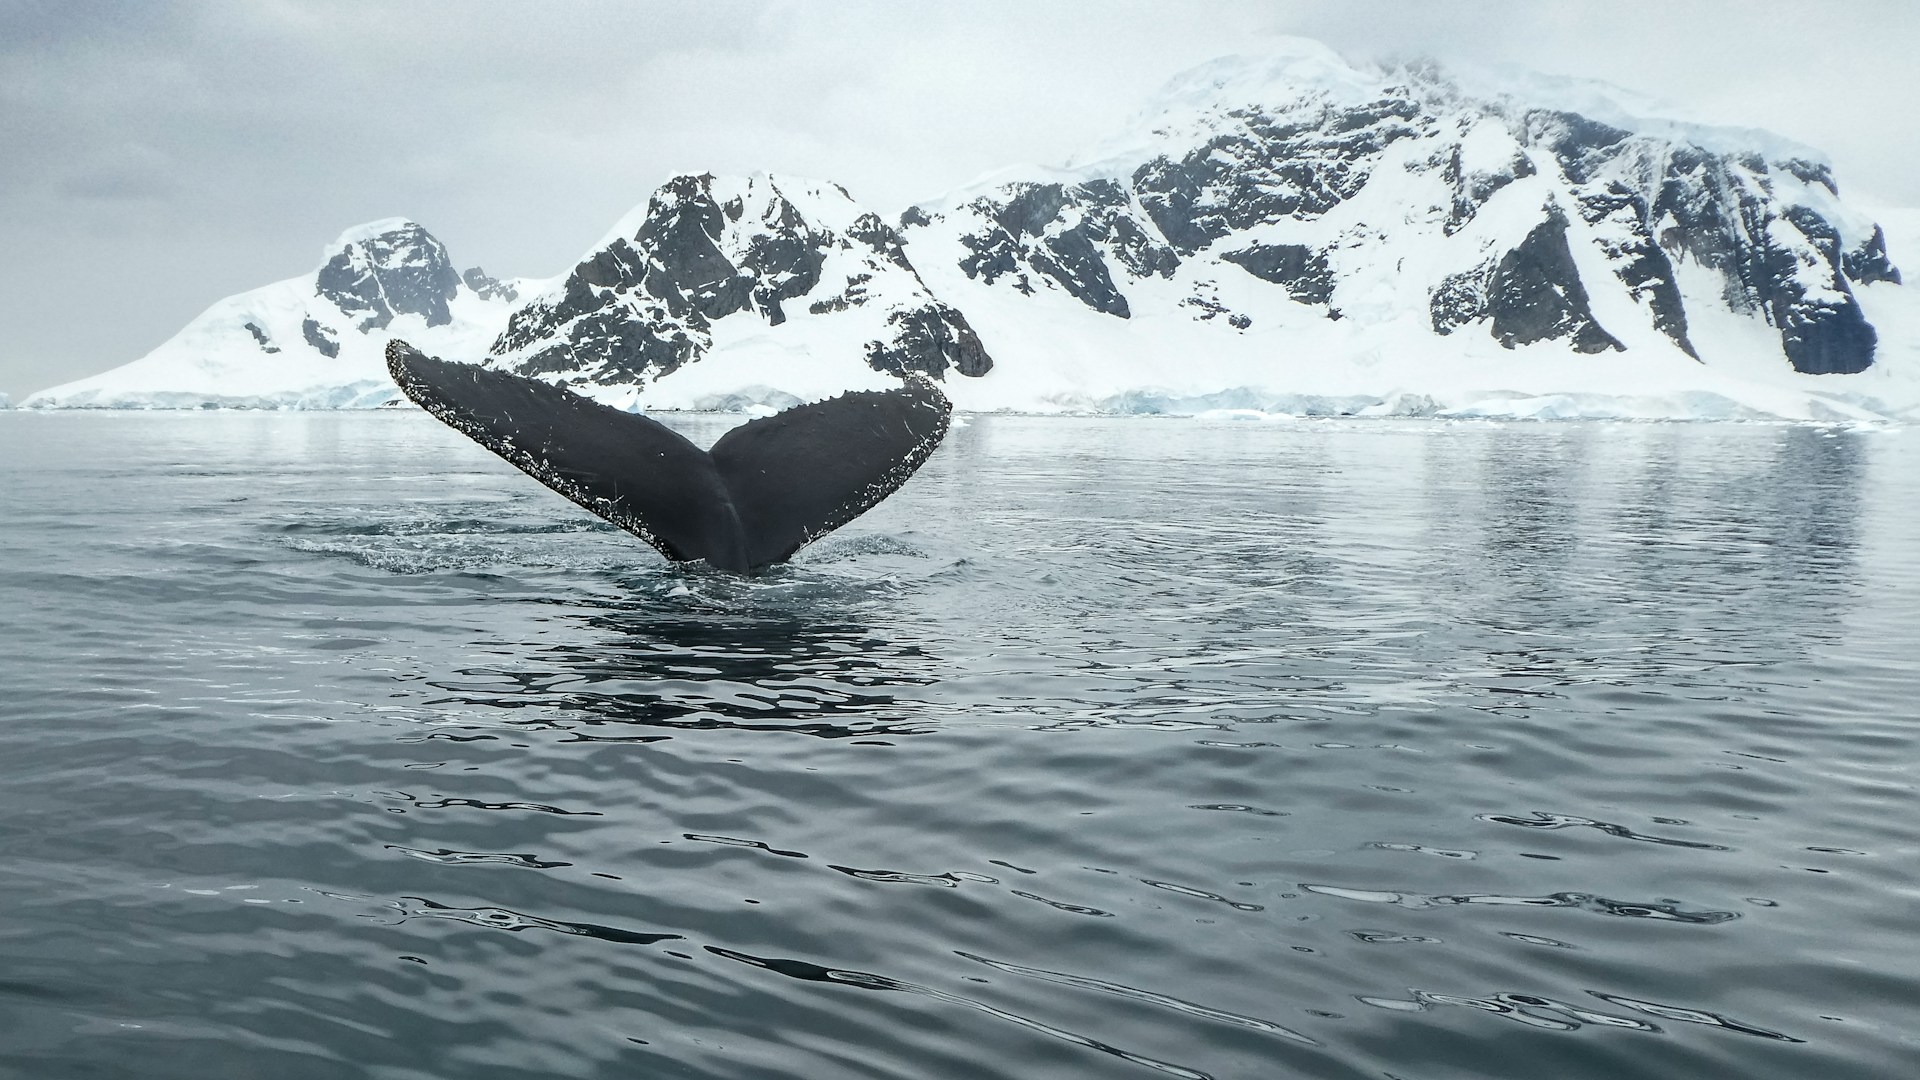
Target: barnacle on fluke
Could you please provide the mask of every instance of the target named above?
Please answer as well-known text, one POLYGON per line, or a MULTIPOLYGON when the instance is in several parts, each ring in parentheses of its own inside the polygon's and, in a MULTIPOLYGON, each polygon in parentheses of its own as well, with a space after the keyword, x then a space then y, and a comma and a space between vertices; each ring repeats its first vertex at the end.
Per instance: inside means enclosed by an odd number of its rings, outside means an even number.
POLYGON ((784 561, 805 544, 854 519, 898 489, 935 450, 948 428, 951 405, 930 379, 910 374, 896 390, 853 392, 734 427, 706 452, 658 421, 595 402, 551 384, 473 365, 442 361, 395 339, 386 347, 388 369, 403 393, 438 418, 569 499, 639 537, 675 561, 703 560, 717 569, 743 573, 784 561))

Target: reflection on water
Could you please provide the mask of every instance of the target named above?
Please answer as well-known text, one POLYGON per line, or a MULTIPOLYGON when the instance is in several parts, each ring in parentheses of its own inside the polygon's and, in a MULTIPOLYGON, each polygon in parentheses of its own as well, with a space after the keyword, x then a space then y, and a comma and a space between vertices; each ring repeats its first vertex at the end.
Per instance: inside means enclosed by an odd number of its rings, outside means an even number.
POLYGON ((676 568, 418 415, 0 416, 0 639, 8 650, 0 792, 1 1074, 40 1077, 1030 1076, 1339 1077, 1895 1076, 1920 1055, 1905 1004, 1920 998, 1907 898, 1914 833, 1917 476, 1905 434, 1752 426, 973 419, 898 496, 789 566, 750 580, 676 568))
POLYGON ((930 729, 901 716, 896 690, 930 682, 915 670, 925 666, 926 654, 916 643, 885 640, 855 623, 835 620, 812 622, 793 614, 717 611, 701 617, 647 615, 603 600, 558 615, 575 624, 581 638, 522 651, 515 666, 464 667, 425 681, 447 695, 423 702, 428 707, 463 706, 525 711, 515 722, 568 729, 579 739, 607 740, 659 738, 627 729, 775 731, 839 738, 918 734, 930 729))

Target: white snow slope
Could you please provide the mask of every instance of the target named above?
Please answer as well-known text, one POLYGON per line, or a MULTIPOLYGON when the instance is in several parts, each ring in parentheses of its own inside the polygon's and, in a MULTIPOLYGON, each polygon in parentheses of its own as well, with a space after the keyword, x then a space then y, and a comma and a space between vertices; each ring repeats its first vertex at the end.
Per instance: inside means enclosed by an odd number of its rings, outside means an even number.
POLYGON ((453 274, 444 247, 416 224, 397 217, 350 228, 323 251, 320 270, 232 296, 215 303, 174 336, 139 359, 108 372, 34 393, 20 403, 21 408, 197 409, 206 408, 327 409, 377 407, 395 399, 398 392, 384 370, 384 347, 391 337, 402 337, 427 350, 457 357, 479 357, 502 328, 514 304, 503 295, 487 300, 453 274), (322 289, 329 265, 349 288, 322 289), (399 294, 406 285, 426 297, 399 294))
MULTIPOLYGON (((1860 374, 1801 375, 1787 362, 1779 334, 1760 311, 1730 307, 1728 274, 1671 249, 1697 362, 1656 326, 1648 305, 1608 264, 1617 218, 1589 222, 1576 210, 1583 192, 1548 149, 1521 141, 1529 105, 1577 100, 1634 135, 1636 160, 1689 146, 1716 151, 1743 146, 1772 160, 1818 156, 1763 133, 1706 128, 1600 108, 1595 85, 1477 74, 1472 94, 1442 71, 1358 70, 1314 42, 1274 56, 1224 58, 1178 77, 1136 123, 1137 134, 1099 149, 1092 163, 1066 169, 1011 170, 919 209, 927 224, 905 230, 907 252, 935 294, 965 312, 996 364, 982 380, 947 380, 947 390, 961 409, 1091 412, 1427 415, 1569 418, 1920 420, 1920 295, 1896 282, 1851 285, 1879 339, 1874 365, 1860 374), (1139 274, 1108 258, 1131 315, 1121 319, 1093 309, 1043 273, 992 281, 962 269, 967 246, 1024 187, 1126 181, 1142 163, 1162 154, 1174 158, 1244 124, 1321 126, 1384 100, 1411 96, 1424 107, 1412 132, 1357 160, 1371 171, 1358 190, 1322 212, 1277 216, 1187 254, 1170 274, 1139 274), (1580 354, 1563 339, 1506 347, 1473 325, 1436 334, 1428 300, 1448 277, 1500 258, 1543 219, 1543 207, 1565 211, 1568 243, 1596 320, 1623 348, 1580 354), (1251 243, 1326 251, 1333 285, 1326 301, 1309 304, 1219 256, 1251 243), (1459 190, 1478 173, 1501 181, 1464 224, 1449 213, 1459 190)), ((1823 188, 1764 165, 1748 180, 1788 207, 1808 205, 1840 224, 1843 246, 1866 242, 1874 223, 1823 188)), ((1920 234, 1910 212, 1884 215, 1891 261, 1920 269, 1920 234)), ((1136 190, 1120 213, 1148 222, 1136 190)), ((1034 245, 1076 224, 1070 209, 1034 245)), ((1255 175, 1253 180, 1283 191, 1290 178, 1255 175)))

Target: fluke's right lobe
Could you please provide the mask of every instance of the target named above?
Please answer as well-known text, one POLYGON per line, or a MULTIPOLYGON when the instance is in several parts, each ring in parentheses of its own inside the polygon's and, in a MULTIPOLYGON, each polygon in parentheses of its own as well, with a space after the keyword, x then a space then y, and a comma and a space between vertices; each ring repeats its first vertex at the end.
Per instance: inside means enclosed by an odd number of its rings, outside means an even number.
POLYGON ((655 420, 599 404, 549 384, 493 370, 429 358, 396 339, 387 349, 388 369, 405 394, 435 416, 569 499, 640 537, 675 561, 704 560, 716 568, 743 573, 785 560, 806 543, 857 517, 900 487, 936 448, 948 426, 951 405, 931 382, 919 377, 892 391, 852 393, 750 422, 726 433, 708 453, 655 420))

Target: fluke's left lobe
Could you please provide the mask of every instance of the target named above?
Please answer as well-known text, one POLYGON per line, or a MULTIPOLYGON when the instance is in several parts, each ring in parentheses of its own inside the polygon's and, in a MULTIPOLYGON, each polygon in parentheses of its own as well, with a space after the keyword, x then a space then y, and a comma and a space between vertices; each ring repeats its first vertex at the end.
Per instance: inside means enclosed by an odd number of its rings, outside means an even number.
POLYGON ((951 406, 931 381, 917 377, 893 391, 851 393, 749 422, 726 433, 708 453, 649 417, 623 412, 538 380, 432 358, 397 340, 387 346, 388 369, 403 392, 433 415, 569 499, 643 539, 674 561, 704 560, 716 568, 742 573, 785 560, 806 543, 856 518, 899 488, 935 449, 947 430, 951 406))

